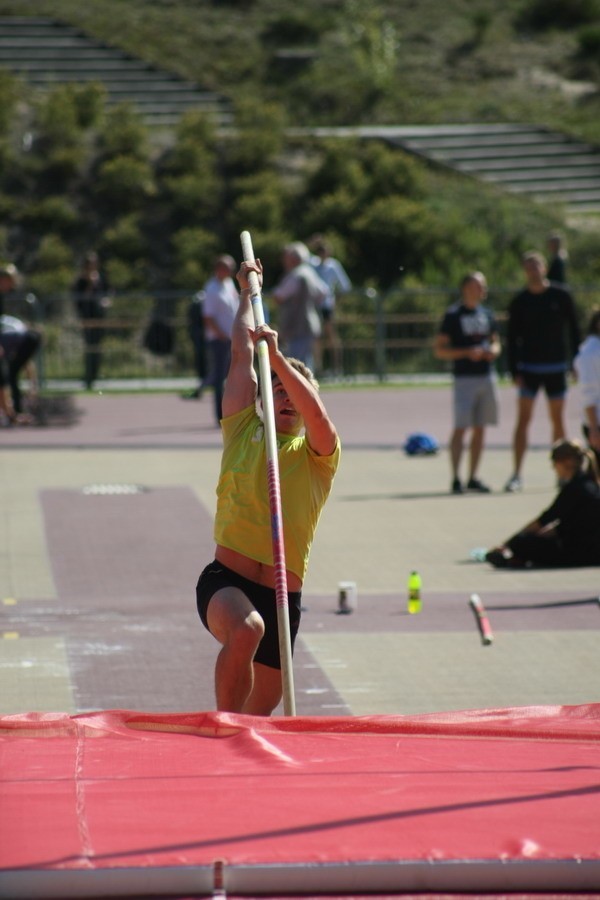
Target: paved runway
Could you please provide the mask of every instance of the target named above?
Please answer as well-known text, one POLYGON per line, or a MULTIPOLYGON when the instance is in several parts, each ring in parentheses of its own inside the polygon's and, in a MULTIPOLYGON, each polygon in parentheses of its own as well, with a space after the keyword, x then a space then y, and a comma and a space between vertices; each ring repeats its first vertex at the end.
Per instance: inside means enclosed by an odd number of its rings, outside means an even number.
MULTIPOLYGON (((450 387, 324 388, 324 395, 343 440, 343 461, 317 533, 304 593, 305 610, 294 663, 297 711, 299 715, 398 714, 537 704, 573 704, 599 701, 600 667, 597 641, 600 624, 599 569, 514 572, 497 571, 470 558, 471 548, 493 544, 526 522, 551 501, 555 491, 548 458, 549 432, 543 397, 538 400, 522 495, 505 495, 501 489, 511 470, 510 439, 514 416, 514 390, 501 387, 501 425, 491 430, 480 475, 495 488, 493 495, 450 496, 447 453, 425 458, 407 458, 401 447, 408 433, 425 429, 445 444, 451 428, 450 387), (485 601, 494 634, 493 644, 484 647, 467 598, 475 590, 485 601), (414 617, 406 613, 406 580, 413 567, 423 578, 423 611, 414 617), (358 607, 352 615, 338 615, 337 584, 346 579, 358 584, 358 607)), ((176 394, 95 394, 57 398, 43 428, 0 429, 0 713, 126 708, 153 711, 207 710, 214 708, 212 672, 218 646, 199 624, 193 590, 200 569, 213 556, 212 521, 221 436, 213 423, 211 398, 185 402, 176 394)), ((568 401, 568 434, 579 436, 577 388, 568 401)))

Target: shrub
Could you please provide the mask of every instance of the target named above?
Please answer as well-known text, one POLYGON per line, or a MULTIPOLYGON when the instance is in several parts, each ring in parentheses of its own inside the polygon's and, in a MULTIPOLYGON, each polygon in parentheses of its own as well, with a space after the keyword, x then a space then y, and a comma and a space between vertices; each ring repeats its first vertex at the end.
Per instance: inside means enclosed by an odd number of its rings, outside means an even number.
POLYGON ((316 198, 329 192, 333 192, 340 186, 346 187, 360 197, 367 188, 369 181, 362 165, 362 154, 365 146, 359 141, 332 139, 314 148, 316 160, 312 173, 307 179, 305 191, 308 196, 316 198))
POLYGON ((48 234, 43 237, 39 244, 30 275, 28 277, 28 286, 32 291, 40 296, 62 292, 69 289, 74 277, 74 267, 73 254, 69 246, 55 234, 48 234))
POLYGON ((49 196, 39 201, 24 205, 17 214, 21 224, 29 230, 38 234, 50 231, 57 233, 66 238, 74 235, 79 224, 78 214, 68 196, 49 196))
POLYGON ((69 85, 60 85, 37 100, 34 128, 36 135, 36 144, 41 148, 70 146, 77 143, 81 136, 81 129, 76 99, 76 87, 69 85))
POLYGON ((110 258, 117 258, 123 261, 133 262, 144 255, 147 250, 147 245, 141 230, 138 214, 129 214, 119 219, 105 230, 100 241, 100 250, 103 257, 110 258))
POLYGON ((154 195, 155 187, 152 168, 148 162, 131 156, 121 155, 107 160, 100 166, 96 182, 94 186, 94 193, 101 202, 115 211, 128 212, 135 210, 148 198, 154 195))
POLYGON ((600 62, 600 23, 586 26, 580 29, 577 35, 578 49, 578 55, 583 58, 590 61, 600 62))
POLYGON ((519 12, 517 18, 517 24, 522 26, 540 30, 547 29, 575 28, 577 26, 594 22, 600 18, 600 0, 527 0, 519 12))
POLYGON ((214 258, 219 251, 218 238, 214 233, 198 227, 194 228, 184 227, 173 234, 171 241, 175 262, 172 282, 178 286, 188 288, 192 285, 197 285, 199 289, 207 278, 212 269, 214 258))
POLYGON ((267 167, 280 155, 284 144, 285 113, 279 105, 252 98, 239 101, 235 113, 235 123, 238 133, 233 141, 228 144, 226 151, 228 164, 236 172, 250 172, 267 167))
POLYGON ((19 204, 16 198, 0 192, 0 221, 5 221, 13 217, 13 215, 17 212, 19 204))
POLYGON ((271 47, 299 46, 317 43, 322 29, 322 22, 309 13, 302 13, 298 7, 295 11, 291 11, 270 20, 263 30, 261 36, 264 43, 271 47))
POLYGON ((359 259, 363 276, 374 275, 381 286, 388 287, 402 278, 402 272, 420 272, 430 249, 435 245, 436 222, 424 206, 412 200, 395 195, 374 200, 354 222, 354 232, 360 240, 359 259))
POLYGON ((19 84, 16 78, 5 69, 3 67, 0 71, 0 135, 8 134, 14 119, 15 111, 20 92, 19 84))
POLYGON ((260 171, 254 174, 237 179, 235 183, 235 197, 228 214, 228 220, 235 232, 250 228, 259 228, 266 231, 273 229, 282 229, 285 204, 285 197, 280 180, 273 178, 273 173, 269 171, 260 171))
POLYGON ((309 120, 344 125, 376 121, 379 104, 393 96, 396 104, 399 94, 397 77, 401 57, 399 51, 399 35, 396 26, 380 4, 364 3, 359 0, 344 0, 344 10, 338 15, 337 25, 322 36, 318 54, 311 67, 304 71, 294 84, 294 108, 300 111, 300 116, 309 120))
POLYGON ((38 175, 40 189, 55 194, 59 194, 68 191, 72 183, 82 172, 85 160, 85 149, 81 143, 70 146, 58 147, 51 150, 40 159, 40 167, 38 175))
POLYGON ((587 272, 587 280, 600 284, 600 231, 595 228, 579 233, 569 244, 570 257, 569 268, 575 278, 581 277, 580 273, 587 272))
POLYGON ((131 104, 125 103, 120 103, 108 109, 101 126, 98 137, 99 151, 106 157, 111 158, 123 156, 130 156, 140 160, 146 160, 148 156, 148 131, 139 114, 131 104))
POLYGON ((88 130, 93 127, 98 126, 101 120, 104 111, 107 93, 106 88, 101 82, 94 82, 76 86, 73 96, 73 102, 75 107, 78 125, 84 130, 88 130))
POLYGON ((172 208, 174 218, 189 221, 203 222, 217 214, 222 193, 220 184, 211 171, 202 174, 195 172, 165 178, 164 182, 168 200, 172 208))
MULTIPOLYGON (((103 264, 108 283, 114 291, 128 291, 136 289, 145 288, 147 284, 147 273, 144 260, 128 261, 114 257, 108 257, 103 264)), ((138 304, 132 304, 129 297, 127 303, 127 308, 123 310, 123 315, 131 315, 133 311, 138 311, 138 304)), ((119 314, 118 297, 115 301, 113 312, 119 314)), ((144 313, 146 310, 146 303, 143 307, 144 313)))
POLYGON ((385 196, 394 193, 400 194, 406 197, 419 198, 424 196, 425 181, 423 164, 402 150, 391 148, 383 142, 369 141, 362 147, 362 164, 365 171, 370 174, 370 185, 369 190, 375 195, 385 196))
POLYGON ((475 9, 470 15, 470 19, 473 29, 473 43, 474 47, 478 47, 482 43, 494 20, 494 16, 490 10, 481 8, 482 9, 475 9))
POLYGON ((216 139, 214 125, 205 114, 196 110, 192 110, 182 116, 177 126, 173 146, 167 150, 160 161, 159 168, 166 173, 173 175, 181 175, 193 172, 203 172, 214 167, 217 161, 216 139))

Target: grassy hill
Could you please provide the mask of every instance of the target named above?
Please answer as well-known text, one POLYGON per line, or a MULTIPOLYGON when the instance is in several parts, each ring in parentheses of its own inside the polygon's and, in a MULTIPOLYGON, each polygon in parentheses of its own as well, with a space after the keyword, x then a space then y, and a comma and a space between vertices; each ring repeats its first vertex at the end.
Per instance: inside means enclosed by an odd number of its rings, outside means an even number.
POLYGON ((208 275, 215 251, 238 248, 240 229, 251 227, 263 258, 275 276, 283 242, 325 231, 357 284, 421 286, 454 284, 466 268, 481 267, 495 284, 509 284, 520 278, 518 253, 532 245, 542 246, 551 227, 567 229, 574 278, 583 284, 600 283, 600 219, 568 223, 562 211, 511 196, 470 179, 431 168, 396 149, 370 142, 289 140, 286 126, 517 121, 544 125, 600 144, 600 0, 317 0, 85 0, 0 0, 0 15, 33 15, 60 19, 101 40, 231 98, 236 112, 237 137, 224 142, 199 122, 189 122, 173 136, 174 148, 150 148, 139 127, 123 113, 111 113, 90 124, 89 95, 55 97, 34 107, 34 143, 28 154, 17 151, 24 134, 11 134, 12 114, 3 108, 5 135, 0 143, 4 169, 0 169, 0 255, 22 266, 35 290, 60 290, 69 284, 77 258, 91 245, 110 261, 112 283, 124 291, 148 286, 194 288, 208 275))
POLYGON ((119 0, 42 0, 25 4, 19 0, 0 0, 0 14, 34 14, 60 18, 133 54, 238 99, 256 95, 281 103, 291 124, 421 123, 483 121, 531 122, 565 130, 590 140, 600 141, 600 4, 595 0, 390 0, 305 0, 301 3, 277 0, 119 0))

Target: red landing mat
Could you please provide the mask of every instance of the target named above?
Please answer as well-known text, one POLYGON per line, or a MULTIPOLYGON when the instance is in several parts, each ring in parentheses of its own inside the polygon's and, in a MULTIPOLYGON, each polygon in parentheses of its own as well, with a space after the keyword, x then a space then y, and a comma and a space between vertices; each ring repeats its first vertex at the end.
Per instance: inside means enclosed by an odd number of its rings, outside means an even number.
POLYGON ((600 704, 581 706, 484 710, 406 717, 258 718, 220 713, 160 714, 120 711, 78 715, 36 714, 0 717, 0 897, 124 896, 133 895, 207 896, 220 888, 236 894, 338 893, 432 891, 553 891, 600 890, 600 704))

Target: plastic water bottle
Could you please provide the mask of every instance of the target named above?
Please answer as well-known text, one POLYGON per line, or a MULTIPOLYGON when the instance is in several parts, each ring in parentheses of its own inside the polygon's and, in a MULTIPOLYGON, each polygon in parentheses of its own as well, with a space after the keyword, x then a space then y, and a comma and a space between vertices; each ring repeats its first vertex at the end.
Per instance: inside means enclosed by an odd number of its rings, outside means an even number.
POLYGON ((473 561, 478 562, 485 562, 488 550, 486 547, 474 547, 470 552, 470 557, 473 561))
POLYGON ((421 591, 422 583, 420 575, 417 571, 412 571, 409 576, 408 583, 408 614, 415 614, 421 612, 421 591))

